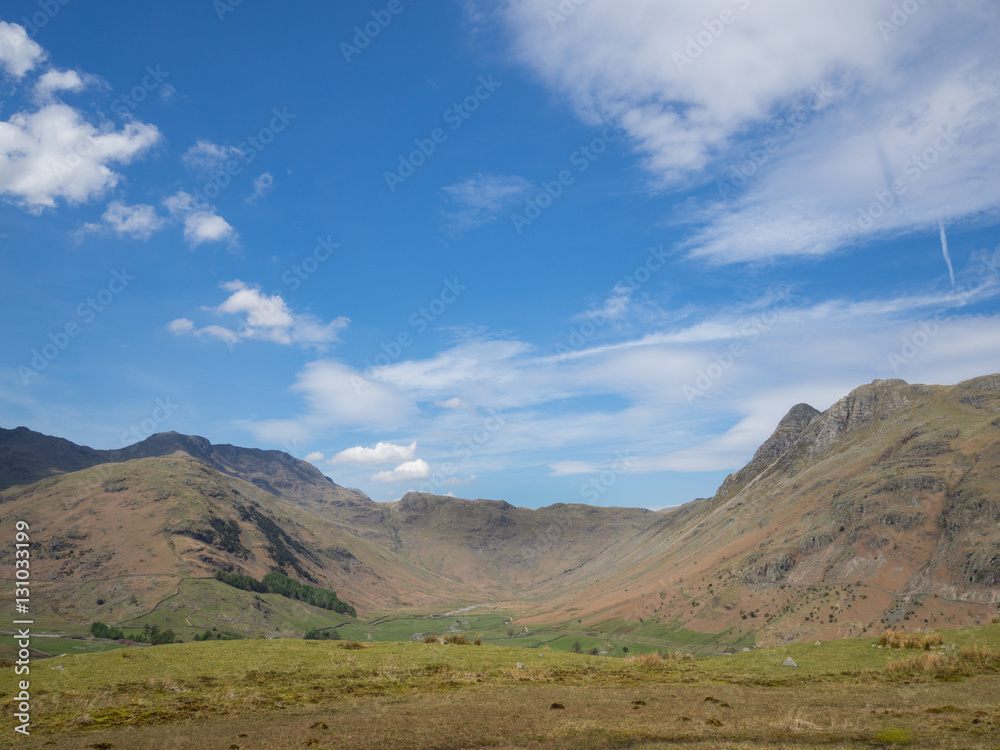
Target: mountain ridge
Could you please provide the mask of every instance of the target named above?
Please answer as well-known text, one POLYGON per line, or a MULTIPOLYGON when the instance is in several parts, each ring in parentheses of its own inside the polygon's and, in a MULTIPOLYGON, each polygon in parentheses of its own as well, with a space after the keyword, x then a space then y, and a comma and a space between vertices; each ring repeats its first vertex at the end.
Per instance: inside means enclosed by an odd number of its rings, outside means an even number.
MULTIPOLYGON (((823 412, 803 403, 792 407, 746 465, 726 478, 715 495, 658 512, 560 503, 537 509, 520 508, 503 500, 468 500, 413 492, 384 505, 334 483, 310 465, 280 452, 212 445, 202 438, 165 433, 119 452, 100 452, 23 429, 0 431, 0 458, 15 457, 3 477, 69 468, 108 457, 128 460, 76 470, 0 492, 0 523, 19 507, 56 508, 79 501, 72 488, 85 480, 102 488, 88 496, 100 513, 120 484, 115 473, 125 466, 136 470, 134 485, 149 484, 163 462, 184 463, 182 473, 132 499, 135 522, 175 496, 187 497, 176 513, 201 513, 198 527, 159 525, 160 544, 186 549, 188 567, 205 574, 213 564, 258 574, 278 565, 296 571, 273 538, 280 538, 302 571, 365 609, 442 602, 508 601, 527 622, 577 621, 588 628, 644 628, 660 634, 698 632, 735 643, 852 636, 912 618, 930 625, 975 622, 1000 601, 1000 375, 988 375, 950 386, 912 385, 900 380, 878 380, 856 388, 823 412), (252 557, 218 548, 225 528, 252 557), (258 511, 231 493, 257 496, 258 511), (222 506, 211 488, 229 498, 222 506), (191 495, 191 484, 209 488, 191 495)), ((66 550, 87 547, 62 537, 41 537, 40 569, 54 575, 66 550)))

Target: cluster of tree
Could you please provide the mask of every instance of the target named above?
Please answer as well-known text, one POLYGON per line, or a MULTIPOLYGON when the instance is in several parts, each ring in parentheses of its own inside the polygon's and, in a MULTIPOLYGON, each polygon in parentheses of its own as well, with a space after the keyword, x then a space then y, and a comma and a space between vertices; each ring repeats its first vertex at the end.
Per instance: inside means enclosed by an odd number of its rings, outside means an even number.
POLYGON ((145 624, 142 633, 126 635, 123 630, 105 624, 99 621, 91 623, 90 632, 94 637, 116 640, 130 640, 138 642, 144 642, 154 645, 173 643, 177 636, 172 629, 162 629, 157 625, 145 624))
POLYGON ((194 641, 227 640, 237 640, 241 639, 241 636, 232 633, 220 632, 214 628, 212 629, 208 629, 202 634, 196 634, 192 637, 194 641))
POLYGON ((342 640, 342 636, 334 629, 324 629, 314 628, 307 631, 304 636, 304 639, 315 640, 342 640))
POLYGON ((273 593, 292 599, 302 601, 317 607, 356 617, 356 611, 353 606, 339 599, 334 591, 302 584, 275 570, 266 574, 260 582, 250 576, 239 573, 226 573, 218 570, 215 575, 216 579, 231 586, 244 590, 260 593, 273 593))
POLYGON ((141 634, 133 639, 153 645, 159 645, 173 643, 176 637, 176 635, 172 629, 161 629, 158 625, 146 623, 141 634))
POLYGON ((109 626, 99 621, 94 621, 90 627, 90 632, 94 637, 115 640, 125 639, 123 630, 109 626))

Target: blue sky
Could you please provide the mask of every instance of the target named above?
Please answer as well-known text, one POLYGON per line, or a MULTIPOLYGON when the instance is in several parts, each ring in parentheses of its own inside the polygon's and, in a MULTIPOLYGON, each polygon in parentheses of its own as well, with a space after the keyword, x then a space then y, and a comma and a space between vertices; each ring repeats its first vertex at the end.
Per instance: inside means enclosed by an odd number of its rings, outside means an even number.
POLYGON ((116 448, 169 429, 217 441, 284 450, 311 461, 336 481, 387 502, 412 489, 538 506, 558 502, 663 507, 712 494, 726 474, 742 466, 792 405, 804 401, 824 410, 856 386, 881 377, 944 384, 1000 370, 1000 137, 1000 72, 995 53, 1000 11, 991 1, 941 4, 855 0, 823 5, 785 0, 539 0, 275 4, 203 0, 150 3, 6 0, 0 20, 0 425, 28 427, 100 448, 116 448))

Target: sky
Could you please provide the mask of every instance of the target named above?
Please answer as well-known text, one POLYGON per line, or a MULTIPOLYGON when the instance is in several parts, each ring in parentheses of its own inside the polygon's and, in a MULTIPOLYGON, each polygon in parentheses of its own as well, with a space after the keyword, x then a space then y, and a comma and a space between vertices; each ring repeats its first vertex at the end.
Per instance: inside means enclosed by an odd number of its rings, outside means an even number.
POLYGON ((4 0, 0 25, 0 427, 24 427, 110 450, 170 429, 224 443, 287 451, 381 503, 415 490, 538 507, 560 502, 662 508, 713 494, 724 477, 744 465, 790 407, 804 401, 822 410, 874 378, 946 385, 1000 370, 1000 63, 1000 9, 995 2, 736 0, 473 0, 267 3, 237 0, 84 3, 79 0, 4 0))

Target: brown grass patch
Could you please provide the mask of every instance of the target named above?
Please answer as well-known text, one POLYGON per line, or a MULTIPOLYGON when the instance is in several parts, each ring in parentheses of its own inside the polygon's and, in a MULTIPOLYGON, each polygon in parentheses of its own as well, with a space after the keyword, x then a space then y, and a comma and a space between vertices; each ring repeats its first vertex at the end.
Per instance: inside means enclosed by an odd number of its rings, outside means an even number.
POLYGON ((909 634, 890 629, 883 632, 879 638, 878 642, 880 646, 898 649, 911 649, 930 650, 932 647, 943 643, 943 635, 939 633, 924 634, 920 633, 913 633, 909 634))

